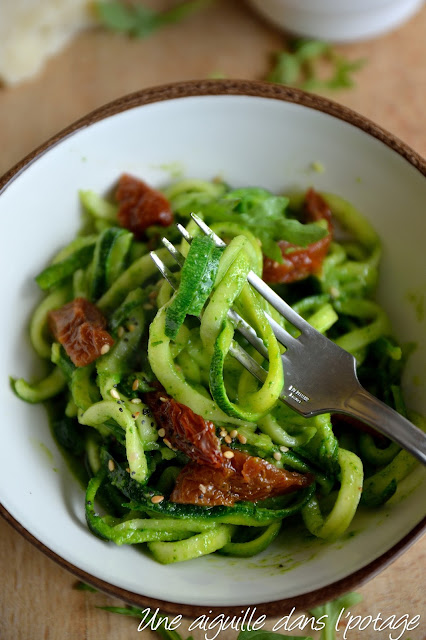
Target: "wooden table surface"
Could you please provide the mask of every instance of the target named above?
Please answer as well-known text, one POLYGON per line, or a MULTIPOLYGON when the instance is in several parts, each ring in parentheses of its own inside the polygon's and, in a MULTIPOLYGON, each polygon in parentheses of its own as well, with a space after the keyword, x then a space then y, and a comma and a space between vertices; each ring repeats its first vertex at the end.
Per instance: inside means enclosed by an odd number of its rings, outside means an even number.
MULTIPOLYGON (((57 131, 94 108, 121 95, 146 87, 173 81, 203 78, 219 73, 229 78, 259 79, 264 77, 270 66, 271 54, 284 46, 284 36, 259 18, 240 0, 219 0, 210 8, 178 25, 171 26, 145 40, 136 41, 100 30, 92 30, 81 35, 62 53, 50 61, 37 78, 15 88, 0 88, 0 175, 27 153, 57 131)), ((154 636, 150 631, 137 632, 138 620, 113 615, 100 610, 96 606, 121 604, 102 594, 77 591, 73 589, 76 579, 37 550, 2 520, 0 524, 0 569, 2 577, 0 591, 0 640, 116 640, 136 638, 147 640, 154 636)), ((406 142, 422 155, 426 155, 425 103, 426 99, 426 6, 416 17, 393 33, 370 42, 337 47, 350 58, 366 57, 367 63, 358 74, 356 88, 329 95, 336 100, 364 114, 406 142)), ((426 636, 426 538, 419 541, 382 573, 360 588, 365 600, 355 611, 360 615, 422 615, 419 628, 403 635, 401 640, 424 640, 426 636)), ((370 627, 365 631, 349 631, 348 640, 383 640, 389 638, 389 631, 377 632, 370 627)), ((230 640, 236 636, 234 632, 220 634, 221 640, 230 640)), ((195 638, 201 640, 204 634, 200 633, 195 638)), ((396 639, 400 631, 392 632, 396 639)))

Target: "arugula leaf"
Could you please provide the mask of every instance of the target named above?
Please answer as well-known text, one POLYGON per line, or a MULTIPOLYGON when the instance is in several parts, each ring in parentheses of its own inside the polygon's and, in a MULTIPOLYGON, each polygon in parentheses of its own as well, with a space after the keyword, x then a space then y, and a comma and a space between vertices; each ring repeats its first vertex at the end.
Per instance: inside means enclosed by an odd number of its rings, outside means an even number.
POLYGON ((97 606, 96 608, 109 612, 136 618, 141 619, 141 609, 131 606, 122 607, 112 606, 97 606))
POLYGON ((225 193, 226 185, 220 183, 215 186, 215 193, 197 192, 179 194, 171 198, 173 208, 180 218, 188 218, 191 212, 200 214, 208 225, 217 222, 242 223, 257 236, 262 243, 262 253, 279 263, 283 262, 282 252, 276 241, 285 240, 295 245, 303 247, 322 238, 327 234, 327 230, 317 223, 303 224, 294 219, 286 218, 285 212, 289 199, 282 196, 277 196, 264 189, 256 187, 236 189, 225 193))
POLYGON ((144 38, 166 25, 177 23, 192 14, 208 5, 213 0, 187 0, 174 7, 162 12, 155 11, 145 6, 138 4, 134 4, 126 5, 118 1, 114 0, 112 1, 99 1, 95 3, 95 9, 101 25, 108 29, 129 35, 138 38, 144 38))
POLYGON ((338 54, 328 42, 315 40, 295 40, 290 43, 290 50, 276 53, 275 65, 267 77, 268 81, 280 84, 284 84, 307 90, 335 90, 349 88, 355 85, 352 74, 360 69, 365 64, 365 60, 361 59, 351 61, 338 54), (318 76, 318 67, 325 63, 330 66, 330 76, 323 79, 318 76))
POLYGON ((93 593, 97 592, 97 589, 81 581, 79 581, 73 585, 73 589, 81 591, 86 591, 93 592, 93 593))
POLYGON ((215 209, 206 208, 201 211, 208 224, 216 222, 240 222, 256 235, 262 243, 262 250, 264 254, 273 260, 282 263, 283 259, 281 250, 277 242, 281 240, 285 240, 295 245, 304 247, 324 237, 328 231, 318 223, 301 224, 298 220, 287 218, 285 212, 289 199, 285 197, 273 195, 269 191, 258 188, 235 189, 226 195, 215 209), (233 203, 232 207, 227 208, 225 204, 229 201, 233 203))
POLYGON ((316 619, 326 616, 326 624, 324 628, 321 632, 320 640, 335 640, 335 626, 339 615, 342 609, 344 610, 358 603, 363 599, 360 593, 350 592, 332 601, 319 606, 309 611, 316 619))
POLYGON ((292 46, 297 54, 297 57, 300 62, 302 62, 313 59, 328 55, 332 49, 330 44, 324 41, 316 40, 306 40, 302 39, 293 41, 292 46))
POLYGON ((273 82, 279 84, 285 84, 291 86, 300 86, 300 77, 302 73, 302 64, 296 55, 285 51, 276 53, 275 65, 266 78, 269 82, 273 82))

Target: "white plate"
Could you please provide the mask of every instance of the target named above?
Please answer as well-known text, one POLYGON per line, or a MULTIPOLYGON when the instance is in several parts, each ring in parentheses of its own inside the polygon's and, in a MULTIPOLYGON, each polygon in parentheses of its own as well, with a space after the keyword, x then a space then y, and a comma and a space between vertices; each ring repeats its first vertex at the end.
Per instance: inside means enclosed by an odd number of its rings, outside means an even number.
POLYGON ((3 338, 1 366, 1 397, 0 500, 7 518, 30 533, 44 549, 89 581, 140 604, 150 597, 168 602, 165 608, 183 611, 177 604, 224 607, 276 602, 315 592, 310 601, 323 600, 330 584, 335 591, 378 570, 420 532, 425 512, 426 475, 420 468, 402 483, 393 499, 382 509, 359 513, 350 528, 355 534, 333 544, 299 538, 281 539, 256 559, 235 559, 213 556, 171 566, 160 566, 142 551, 103 542, 88 532, 84 518, 83 493, 56 449, 43 407, 27 405, 16 398, 6 383, 9 375, 29 377, 38 369, 27 336, 28 319, 39 297, 34 278, 60 246, 68 242, 80 226, 79 188, 107 192, 123 171, 132 173, 155 185, 164 185, 170 178, 164 166, 178 162, 186 175, 209 179, 219 174, 234 186, 258 185, 277 191, 312 186, 344 196, 371 220, 383 240, 384 254, 379 297, 389 312, 398 339, 417 342, 419 347, 409 363, 405 382, 411 406, 425 413, 425 322, 418 310, 425 293, 426 181, 420 170, 426 171, 417 155, 351 112, 320 99, 283 88, 227 81, 173 86, 144 92, 106 107, 62 134, 5 178, 0 199, 0 213, 3 223, 0 250, 3 267, 1 334, 3 338), (322 174, 312 170, 312 162, 321 162, 325 169, 322 174), (356 573, 368 565, 365 573, 356 573))

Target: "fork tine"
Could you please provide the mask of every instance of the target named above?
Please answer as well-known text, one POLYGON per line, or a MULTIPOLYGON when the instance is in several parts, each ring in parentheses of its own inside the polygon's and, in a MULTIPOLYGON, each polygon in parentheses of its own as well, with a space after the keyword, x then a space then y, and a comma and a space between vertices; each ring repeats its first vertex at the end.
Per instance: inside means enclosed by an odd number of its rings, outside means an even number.
POLYGON ((203 232, 211 237, 215 242, 216 246, 221 247, 225 247, 226 245, 224 241, 211 230, 208 226, 197 214, 191 213, 192 218, 203 232))
POLYGON ((259 339, 254 329, 240 316, 232 308, 228 312, 228 316, 234 323, 235 329, 239 331, 256 350, 266 359, 268 359, 268 351, 261 339, 259 339))
POLYGON ((263 383, 267 376, 267 371, 256 362, 235 340, 233 340, 230 347, 229 352, 234 358, 240 362, 240 364, 259 380, 263 383))
POLYGON ((177 263, 181 268, 183 267, 185 260, 184 256, 183 256, 167 238, 163 237, 162 239, 162 243, 166 248, 177 263))
POLYGON ((268 303, 272 306, 287 320, 303 333, 313 333, 313 329, 309 323, 305 320, 296 312, 261 279, 261 278, 251 271, 248 275, 247 279, 260 295, 266 299, 268 303))
MULTIPOLYGON (((238 343, 233 340, 229 352, 236 359, 260 381, 264 382, 268 372, 256 362, 238 343)), ((230 316, 236 323, 236 329, 240 331, 247 339, 263 356, 267 356, 267 350, 262 342, 256 335, 253 329, 234 311, 230 310, 230 316)), ((154 251, 149 254, 162 275, 170 284, 176 290, 178 286, 177 281, 172 273, 157 255, 154 251)), ((180 260, 184 257, 175 249, 167 239, 163 238, 163 244, 170 250, 169 245, 175 250, 170 252, 172 256, 180 260)))
MULTIPOLYGON (((311 332, 312 327, 281 298, 260 278, 251 270, 247 277, 248 280, 261 296, 265 298, 279 313, 301 331, 306 333, 311 332)), ((210 235, 214 239, 218 246, 225 246, 225 244, 196 214, 192 213, 191 217, 206 235, 210 235)), ((295 346, 295 339, 286 332, 287 336, 282 336, 284 340, 284 337, 295 346)), ((185 230, 186 236, 190 235, 185 230)))
POLYGON ((183 237, 188 243, 189 244, 191 244, 192 240, 192 237, 183 226, 179 223, 176 226, 179 231, 183 237))
MULTIPOLYGON (((227 316, 233 321, 237 330, 247 339, 250 344, 252 344, 263 357, 267 358, 268 352, 262 340, 258 338, 253 328, 238 314, 234 310, 230 309, 227 316)), ((184 256, 180 252, 167 238, 163 237, 162 240, 163 245, 166 247, 179 266, 183 267, 185 260, 184 256)), ((164 276, 166 272, 167 268, 162 262, 163 266, 162 272, 164 276)), ((155 261, 158 267, 158 261, 155 261)), ((169 271, 168 275, 171 275, 169 271)))
POLYGON ((288 349, 296 350, 301 348, 302 345, 298 339, 294 337, 284 328, 275 320, 267 313, 265 314, 277 340, 288 349))
POLYGON ((173 289, 177 289, 178 285, 177 281, 173 274, 157 255, 153 250, 150 254, 151 259, 152 259, 160 272, 163 276, 169 283, 173 289))

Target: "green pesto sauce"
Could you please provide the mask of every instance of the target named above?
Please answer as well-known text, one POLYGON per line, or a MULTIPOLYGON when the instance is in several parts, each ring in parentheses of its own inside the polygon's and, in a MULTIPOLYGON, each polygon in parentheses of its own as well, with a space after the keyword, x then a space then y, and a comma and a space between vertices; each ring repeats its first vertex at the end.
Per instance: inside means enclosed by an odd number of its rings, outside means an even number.
MULTIPOLYGON (((307 531, 303 524, 296 516, 292 522, 285 523, 276 541, 263 552, 258 555, 244 560, 244 567, 256 571, 268 572, 271 576, 281 575, 291 571, 302 565, 305 565, 317 557, 321 552, 324 546, 329 546, 331 542, 315 537, 307 531)), ((241 566, 241 559, 227 556, 227 565, 236 567, 241 566)), ((209 559, 214 563, 214 558, 209 559)))
POLYGON ((412 486, 405 490, 401 490, 400 483, 396 492, 389 502, 392 501, 392 505, 396 505, 404 501, 415 491, 422 485, 424 479, 419 479, 419 481, 412 486))
POLYGON ((53 454, 50 450, 43 442, 39 441, 38 444, 41 449, 47 457, 49 460, 49 462, 53 463, 54 459, 53 454))
MULTIPOLYGON (((84 458, 83 456, 74 456, 59 443, 56 437, 53 426, 56 415, 56 410, 53 403, 44 403, 48 417, 50 432, 60 453, 72 475, 77 481, 81 488, 86 491, 88 481, 90 480, 89 475, 86 469, 84 458)), ((53 463, 53 454, 45 447, 51 456, 51 460, 53 463)), ((57 468, 52 469, 57 472, 57 468)))
MULTIPOLYGON (((33 441, 35 445, 37 445, 41 450, 45 456, 48 460, 50 464, 54 464, 54 455, 50 449, 41 441, 34 439, 33 441)), ((58 468, 52 466, 52 470, 57 473, 58 472, 58 468)))

